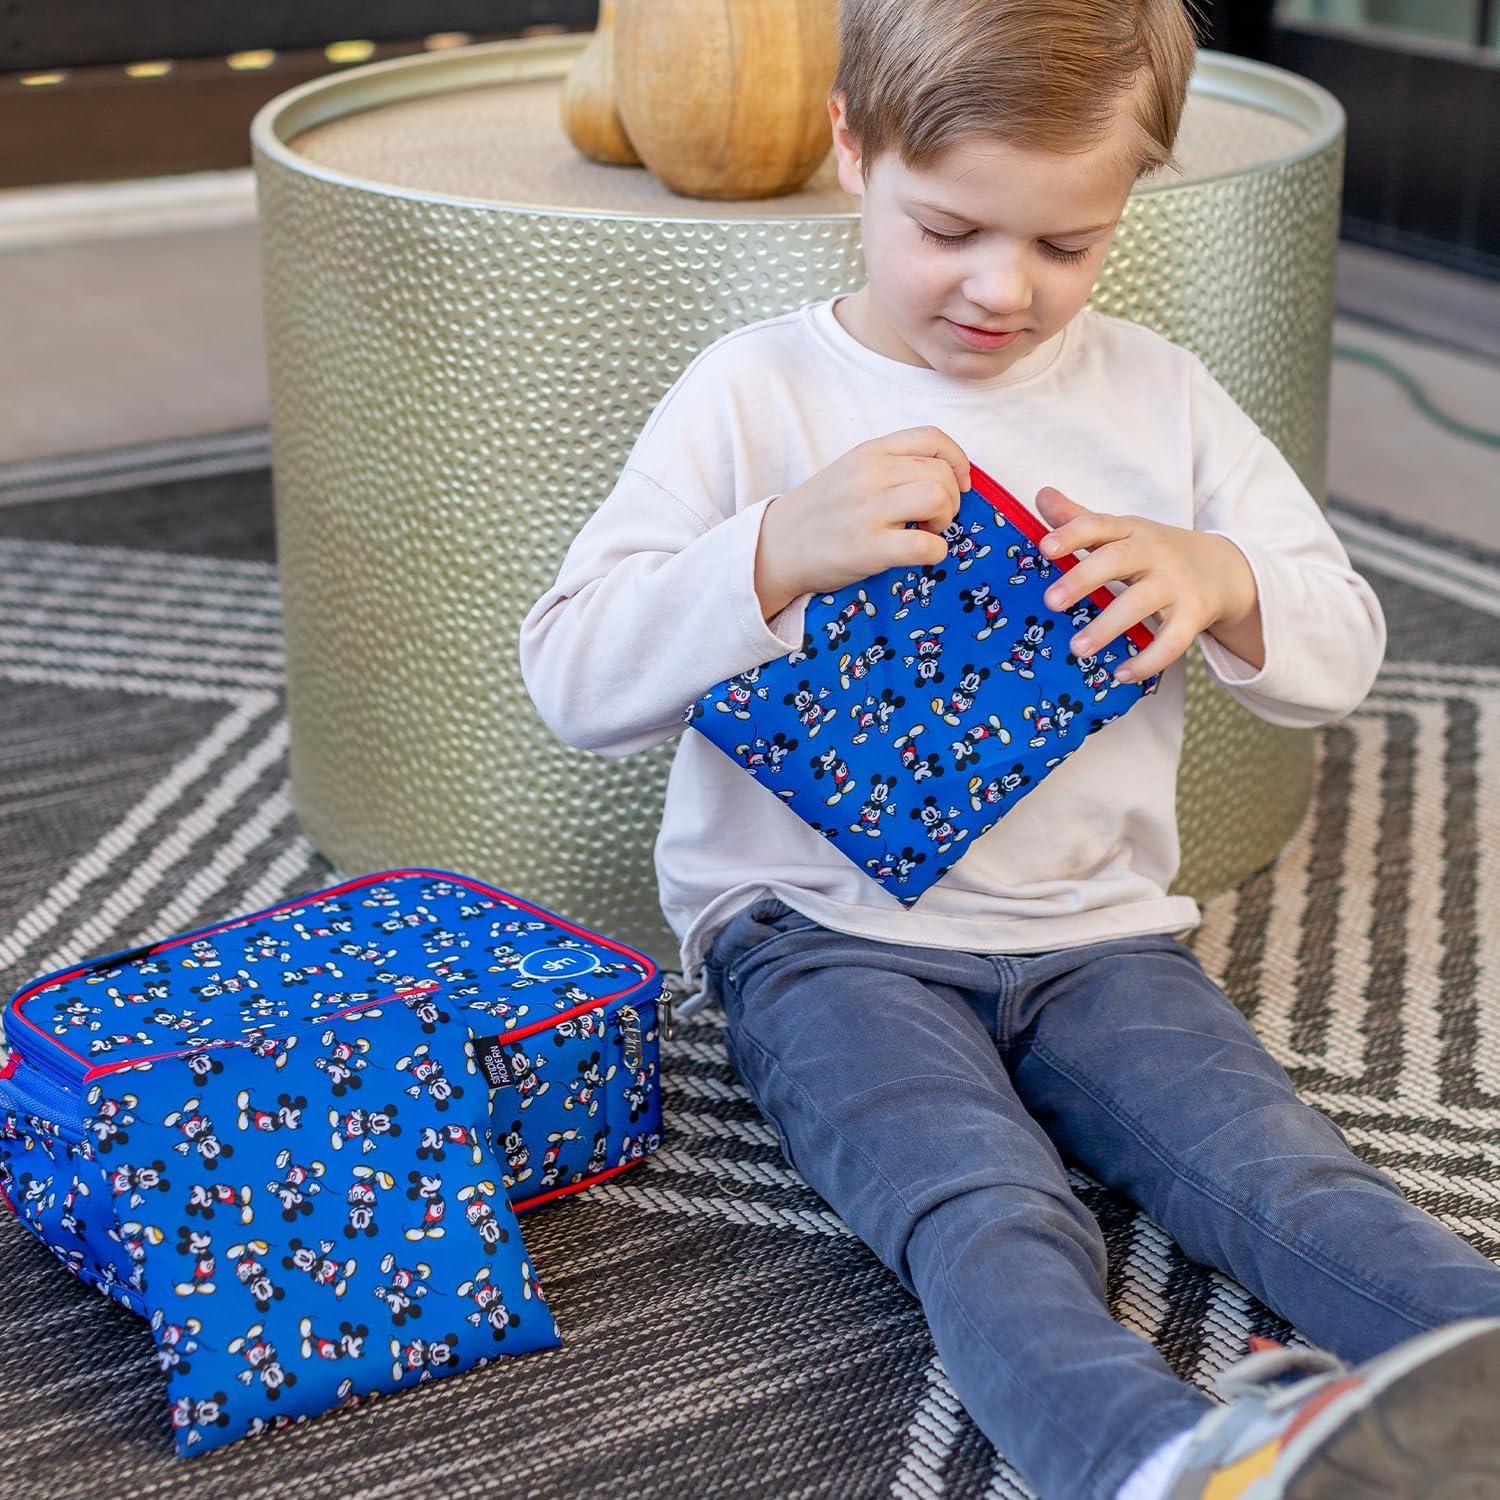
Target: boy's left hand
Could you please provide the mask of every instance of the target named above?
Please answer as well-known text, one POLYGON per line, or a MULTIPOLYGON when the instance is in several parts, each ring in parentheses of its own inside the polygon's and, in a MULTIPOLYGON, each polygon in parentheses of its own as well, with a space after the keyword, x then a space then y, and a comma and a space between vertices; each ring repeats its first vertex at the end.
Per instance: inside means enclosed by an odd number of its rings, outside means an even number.
POLYGON ((1122 681, 1143 680, 1161 672, 1183 655, 1202 631, 1239 625, 1259 609, 1254 575, 1240 550, 1225 537, 1189 530, 1144 518, 1092 512, 1050 486, 1038 491, 1037 503, 1042 519, 1055 529, 1040 544, 1044 557, 1057 558, 1087 547, 1091 553, 1049 586, 1044 596, 1049 607, 1065 611, 1081 598, 1117 579, 1131 585, 1069 642, 1074 655, 1087 655, 1154 613, 1163 619, 1151 645, 1115 672, 1122 681))

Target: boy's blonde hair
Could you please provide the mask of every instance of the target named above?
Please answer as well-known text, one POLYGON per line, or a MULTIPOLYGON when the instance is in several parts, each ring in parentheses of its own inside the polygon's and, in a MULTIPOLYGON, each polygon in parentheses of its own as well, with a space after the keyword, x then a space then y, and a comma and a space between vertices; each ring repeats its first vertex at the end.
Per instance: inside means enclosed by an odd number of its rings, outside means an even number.
POLYGON ((1174 163, 1172 152, 1195 59, 1196 37, 1186 0, 840 0, 840 58, 832 90, 843 95, 848 130, 860 146, 864 178, 880 154, 893 148, 907 167, 921 170, 958 142, 986 136, 1020 148, 1070 152, 1086 149, 1103 134, 1122 94, 1141 82, 1134 101, 1140 148, 1137 176, 1174 163))

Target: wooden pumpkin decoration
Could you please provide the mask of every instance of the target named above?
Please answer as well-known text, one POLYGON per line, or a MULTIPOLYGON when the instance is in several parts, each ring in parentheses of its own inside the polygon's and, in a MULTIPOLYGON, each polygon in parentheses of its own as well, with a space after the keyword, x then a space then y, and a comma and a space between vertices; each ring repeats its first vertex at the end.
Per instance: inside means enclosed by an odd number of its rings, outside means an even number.
POLYGON ((837 0, 619 0, 615 34, 615 73, 620 117, 631 143, 647 167, 677 193, 701 198, 742 199, 772 197, 796 191, 811 175, 832 148, 827 99, 838 61, 837 0))
POLYGON ((571 141, 585 155, 603 164, 642 165, 618 115, 615 79, 614 47, 617 0, 600 0, 598 20, 592 39, 579 56, 564 86, 561 102, 562 124, 571 141))

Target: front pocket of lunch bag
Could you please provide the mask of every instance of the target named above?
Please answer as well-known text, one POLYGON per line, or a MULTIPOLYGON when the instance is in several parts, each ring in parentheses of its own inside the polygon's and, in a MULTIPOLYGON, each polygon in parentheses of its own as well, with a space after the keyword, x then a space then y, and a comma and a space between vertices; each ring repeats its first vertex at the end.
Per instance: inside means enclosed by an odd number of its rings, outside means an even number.
POLYGON ((243 1044, 149 1061, 104 1077, 137 1099, 127 1132, 100 1138, 102 1122, 121 1118, 96 1094, 89 1126, 114 1182, 117 1223, 163 1360, 179 1454, 197 1453, 284 1417, 308 1416, 354 1397, 399 1390, 495 1357, 556 1345, 558 1336, 499 1181, 502 1167, 489 1146, 489 1094, 475 1064, 467 1021, 403 1006, 358 1010, 278 1039, 274 1048, 243 1044), (137 1209, 117 1189, 131 1182, 146 1199, 137 1209), (208 1217, 197 1210, 204 1196, 214 1205, 208 1217))

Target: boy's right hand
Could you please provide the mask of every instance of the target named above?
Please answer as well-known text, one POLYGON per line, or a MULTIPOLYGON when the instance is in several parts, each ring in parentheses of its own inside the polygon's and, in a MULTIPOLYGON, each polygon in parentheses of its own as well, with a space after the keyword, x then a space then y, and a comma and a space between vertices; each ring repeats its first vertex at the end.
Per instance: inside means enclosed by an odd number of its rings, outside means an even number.
POLYGON ((756 559, 755 587, 767 620, 803 593, 827 593, 891 568, 939 564, 948 554, 948 545, 941 535, 957 513, 962 493, 970 487, 969 463, 959 446, 942 430, 931 426, 908 429, 862 443, 794 489, 779 495, 765 508, 756 559))

